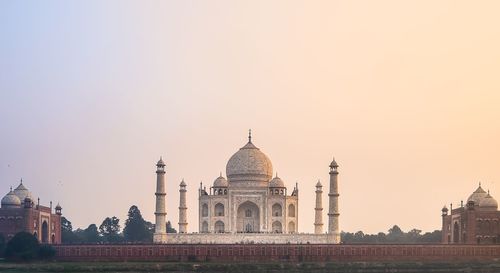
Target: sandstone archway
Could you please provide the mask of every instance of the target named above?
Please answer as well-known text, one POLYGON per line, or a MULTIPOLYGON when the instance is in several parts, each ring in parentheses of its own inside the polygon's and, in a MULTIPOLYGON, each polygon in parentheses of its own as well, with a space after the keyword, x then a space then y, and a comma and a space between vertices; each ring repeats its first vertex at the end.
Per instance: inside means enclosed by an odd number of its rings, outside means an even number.
POLYGON ((239 206, 237 212, 237 232, 241 232, 252 233, 260 232, 260 212, 259 208, 254 202, 246 201, 239 206))

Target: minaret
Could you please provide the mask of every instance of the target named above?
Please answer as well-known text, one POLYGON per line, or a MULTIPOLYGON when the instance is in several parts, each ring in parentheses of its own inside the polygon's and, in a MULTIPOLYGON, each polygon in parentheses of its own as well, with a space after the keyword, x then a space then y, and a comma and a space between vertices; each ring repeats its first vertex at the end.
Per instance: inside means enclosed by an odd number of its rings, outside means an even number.
POLYGON ((156 196, 155 226, 155 232, 153 238, 153 243, 162 243, 166 242, 166 213, 165 198, 166 194, 165 189, 165 164, 161 157, 156 165, 157 167, 156 173, 157 175, 157 184, 155 196, 156 196))
POLYGON ((180 188, 179 191, 180 195, 179 214, 179 233, 187 233, 187 225, 188 225, 187 220, 187 216, 186 195, 186 184, 183 179, 180 184, 180 188))
POLYGON ((323 228, 322 213, 323 209, 322 204, 322 185, 318 179, 318 181, 316 185, 316 192, 315 190, 316 196, 315 219, 315 224, 314 222, 315 230, 315 234, 319 234, 323 233, 323 228))
POLYGON ((450 243, 447 241, 448 235, 447 237, 446 223, 448 212, 448 210, 446 206, 444 206, 441 211, 442 212, 441 217, 442 215, 442 237, 441 242, 444 243, 450 243))
POLYGON ((338 189, 338 170, 337 172, 338 165, 334 158, 329 166, 330 168, 330 187, 328 197, 329 195, 329 206, 328 221, 329 219, 328 226, 328 232, 331 236, 331 243, 340 243, 339 220, 339 215, 338 200, 339 196, 338 189))

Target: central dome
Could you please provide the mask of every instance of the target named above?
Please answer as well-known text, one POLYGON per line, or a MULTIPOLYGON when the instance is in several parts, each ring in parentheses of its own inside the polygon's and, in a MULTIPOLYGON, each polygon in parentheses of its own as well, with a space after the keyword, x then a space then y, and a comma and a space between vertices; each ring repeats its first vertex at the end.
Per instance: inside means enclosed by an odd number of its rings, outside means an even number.
POLYGON ((479 187, 471 194, 467 200, 467 202, 473 201, 475 205, 480 205, 480 202, 487 196, 487 192, 482 189, 481 184, 479 184, 479 187))
POLYGON ((271 160, 251 142, 251 137, 249 137, 249 142, 232 156, 229 160, 226 167, 226 172, 229 182, 249 182, 247 186, 267 186, 267 184, 272 177, 273 170, 271 160), (256 184, 251 182, 259 182, 256 184))

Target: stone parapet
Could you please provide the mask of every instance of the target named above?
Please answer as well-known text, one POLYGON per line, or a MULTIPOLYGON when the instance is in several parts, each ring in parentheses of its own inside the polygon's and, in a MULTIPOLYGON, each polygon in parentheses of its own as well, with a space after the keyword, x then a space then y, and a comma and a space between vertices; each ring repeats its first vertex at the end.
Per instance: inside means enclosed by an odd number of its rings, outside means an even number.
POLYGON ((167 238, 165 243, 170 244, 229 244, 252 243, 283 244, 318 244, 337 243, 331 235, 327 234, 291 234, 269 233, 201 233, 181 234, 178 233, 174 234, 168 234, 167 238))
POLYGON ((55 245, 56 253, 55 259, 59 261, 138 261, 209 262, 404 262, 408 261, 423 262, 439 262, 498 261, 500 256, 500 245, 423 245, 419 244, 393 245, 374 244, 370 245, 314 244, 155 244, 133 245, 121 244, 123 245, 55 245))

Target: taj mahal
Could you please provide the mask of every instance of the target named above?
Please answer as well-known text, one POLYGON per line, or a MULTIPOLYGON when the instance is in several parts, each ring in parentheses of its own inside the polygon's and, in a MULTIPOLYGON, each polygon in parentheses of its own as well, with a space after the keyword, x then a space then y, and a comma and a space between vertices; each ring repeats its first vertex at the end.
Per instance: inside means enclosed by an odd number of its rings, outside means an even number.
POLYGON ((154 243, 188 244, 209 243, 340 243, 338 197, 338 165, 334 159, 329 166, 330 183, 329 184, 328 225, 327 232, 323 231, 323 224, 322 185, 318 180, 314 194, 316 198, 314 230, 314 234, 302 233, 298 231, 299 214, 298 216, 299 196, 298 183, 290 192, 277 174, 273 176, 273 170, 272 163, 268 156, 252 143, 251 131, 249 131, 248 142, 229 159, 226 166, 226 173, 227 179, 220 173, 208 190, 201 182, 198 190, 199 196, 199 215, 198 232, 188 232, 186 196, 186 184, 183 179, 179 186, 179 233, 166 233, 166 163, 160 158, 156 165, 156 202, 154 243))

